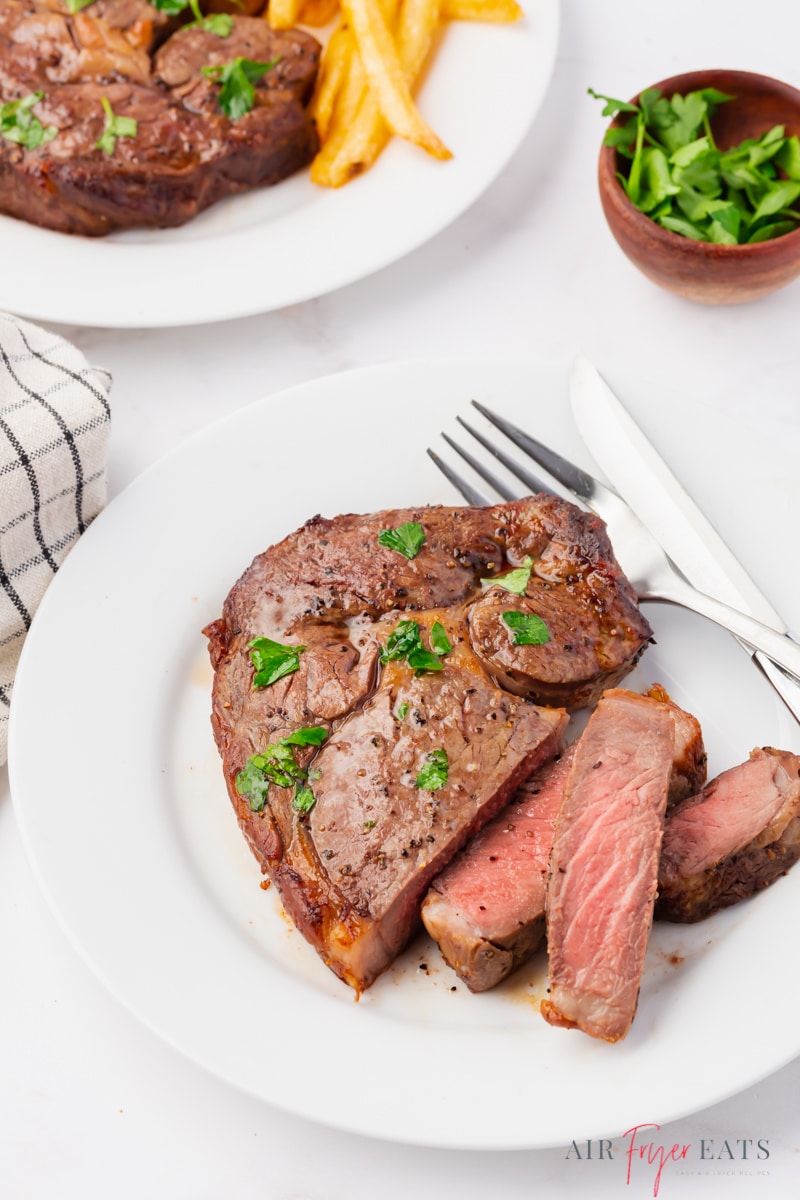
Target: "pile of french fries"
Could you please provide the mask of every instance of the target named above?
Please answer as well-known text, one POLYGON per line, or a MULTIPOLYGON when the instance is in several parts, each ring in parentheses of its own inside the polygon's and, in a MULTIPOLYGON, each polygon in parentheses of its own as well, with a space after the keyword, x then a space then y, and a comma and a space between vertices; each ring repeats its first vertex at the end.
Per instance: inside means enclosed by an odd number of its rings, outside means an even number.
POLYGON ((511 23, 524 15, 516 0, 270 0, 265 15, 274 29, 304 25, 321 28, 336 22, 324 49, 311 110, 317 125, 322 147, 311 165, 311 180, 322 186, 339 187, 371 166, 393 134, 406 139, 438 159, 451 158, 451 152, 423 119, 411 96, 442 26, 453 19, 511 23))

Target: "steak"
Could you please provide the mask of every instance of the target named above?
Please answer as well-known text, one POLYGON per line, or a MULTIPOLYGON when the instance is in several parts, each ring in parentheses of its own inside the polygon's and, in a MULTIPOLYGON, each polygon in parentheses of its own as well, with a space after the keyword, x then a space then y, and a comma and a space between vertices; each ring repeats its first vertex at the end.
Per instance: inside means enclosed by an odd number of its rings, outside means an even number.
MULTIPOLYGON (((506 808, 482 830, 433 884, 422 908, 423 921, 447 962, 473 992, 493 987, 535 953, 545 940, 545 898, 556 821, 575 748, 574 743, 559 759, 545 765, 523 784, 506 808)), ((699 721, 672 702, 662 686, 655 684, 646 693, 648 700, 663 707, 673 724, 673 757, 668 796, 669 805, 701 789, 706 777, 706 756, 699 721)))
POLYGON ((668 810, 680 801, 697 793, 705 785, 707 774, 707 758, 700 723, 694 716, 674 703, 661 685, 655 684, 645 693, 651 700, 665 704, 673 723, 674 745, 673 766, 670 780, 668 798, 668 810))
POLYGON ((675 807, 666 824, 662 849, 656 917, 675 922, 696 922, 763 889, 788 870, 800 856, 800 756, 765 747, 753 750, 748 761, 719 775, 699 793, 675 807))
POLYGON ((44 127, 58 130, 55 136, 30 149, 0 136, 0 211, 58 231, 95 236, 134 226, 178 226, 227 195, 277 182, 308 164, 319 146, 316 130, 306 108, 316 78, 320 48, 314 37, 300 30, 274 32, 263 19, 236 16, 229 37, 219 37, 196 25, 178 29, 155 51, 159 36, 165 32, 162 14, 149 7, 153 20, 144 20, 134 0, 103 0, 72 16, 53 0, 6 0, 0 11, 0 102, 9 102, 42 92, 31 113, 44 127), (220 86, 202 74, 203 65, 221 65, 238 57, 277 62, 256 85, 254 107, 234 121, 219 108, 220 86), (131 118, 137 123, 135 136, 117 136, 111 154, 96 145, 105 127, 104 98, 119 118, 131 118))
POLYGON ((473 992, 481 992, 496 986, 541 947, 545 939, 545 901, 555 826, 576 744, 535 772, 518 790, 507 807, 479 833, 434 882, 422 906, 422 919, 429 934, 438 944, 446 961, 473 992))
POLYGON ((674 751, 674 725, 666 707, 630 692, 615 690, 603 695, 577 746, 556 826, 547 899, 547 931, 549 962, 549 998, 541 1004, 542 1014, 551 1024, 579 1028, 592 1036, 614 1042, 626 1035, 634 1018, 657 888, 659 855, 674 751))
POLYGON ((598 519, 553 496, 537 496, 489 508, 433 508, 316 518, 256 558, 226 598, 221 618, 207 627, 214 678, 212 724, 234 810, 255 855, 277 885, 290 916, 332 969, 360 992, 384 970, 418 927, 420 905, 430 883, 474 833, 500 810, 523 780, 560 748, 567 714, 540 706, 555 694, 577 704, 631 668, 651 636, 598 519), (320 748, 296 747, 294 769, 310 773, 303 794, 312 807, 298 812, 297 789, 275 783, 251 790, 241 773, 254 770, 253 760, 288 753, 287 737, 314 726, 323 726, 320 748), (500 627, 503 611, 555 611, 559 604, 574 615, 560 614, 545 644, 512 646, 514 630, 500 627), (298 647, 295 669, 266 686, 255 686, 254 639, 298 647), (382 533, 418 527, 425 540, 412 558, 380 542, 382 533), (411 634, 416 638, 425 663, 389 648, 411 634), (522 570, 522 595, 509 591, 508 572, 522 570), (442 633, 448 638, 450 652, 427 650, 442 633), (428 787, 428 774, 444 764, 444 777, 428 787), (593 659, 583 638, 594 640, 593 659), (513 691, 501 686, 513 676, 513 691))

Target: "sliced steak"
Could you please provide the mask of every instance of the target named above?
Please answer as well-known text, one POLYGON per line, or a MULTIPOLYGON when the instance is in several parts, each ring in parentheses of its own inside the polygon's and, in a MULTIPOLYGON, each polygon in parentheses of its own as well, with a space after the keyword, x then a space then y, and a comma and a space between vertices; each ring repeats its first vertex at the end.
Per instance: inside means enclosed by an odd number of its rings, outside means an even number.
POLYGON ((473 992, 487 991, 503 980, 540 948, 545 939, 545 901, 555 826, 575 748, 575 744, 535 772, 518 790, 502 812, 480 832, 434 882, 422 906, 422 919, 429 934, 438 944, 446 961, 473 992))
POLYGON ((677 922, 696 922, 757 892, 782 875, 800 858, 800 756, 770 748, 753 750, 748 761, 725 772, 710 782, 700 793, 683 801, 670 814, 665 827, 659 876, 656 917, 677 922))
POLYGON ((673 702, 664 688, 659 684, 653 684, 645 694, 652 700, 665 704, 673 722, 674 736, 674 749, 673 766, 668 795, 668 810, 680 801, 697 793, 705 784, 707 776, 707 757, 701 727, 697 718, 673 702))
POLYGON ((315 519, 256 559, 225 600, 222 617, 206 629, 215 674, 212 722, 233 804, 245 834, 262 865, 274 879, 294 920, 334 970, 359 990, 387 965, 417 925, 420 903, 431 880, 477 830, 497 813, 518 785, 560 746, 566 714, 537 709, 542 674, 547 701, 560 663, 565 674, 560 694, 583 697, 589 689, 631 667, 651 636, 598 521, 553 497, 540 496, 492 508, 420 509, 315 519), (528 556, 531 560, 530 596, 539 590, 538 564, 547 572, 547 589, 583 615, 590 594, 606 607, 596 624, 615 622, 619 632, 576 677, 571 656, 555 634, 536 660, 521 645, 514 694, 497 685, 485 644, 476 652, 472 614, 496 591, 515 604, 520 599, 496 583, 483 590, 481 579, 502 577, 528 556), (296 729, 322 723, 331 734, 310 765, 322 774, 312 788, 317 801, 309 816, 292 810, 290 791, 271 786, 264 808, 254 812, 235 780, 251 758, 296 729), (436 620, 443 626, 452 648, 438 671, 419 674, 403 660, 380 661, 382 650, 403 621, 416 626, 427 649, 436 620), (268 687, 255 687, 249 643, 257 637, 304 647, 296 670, 268 687), (411 560, 379 543, 380 532, 411 523, 421 524, 426 541, 411 560), (430 753, 444 751, 450 767, 446 785, 432 793, 414 784, 430 753), (562 558, 563 578, 556 574, 550 545, 563 543, 573 538, 573 559, 562 558), (584 556, 580 578, 574 569, 578 547, 597 551, 594 565, 584 556))
MULTIPOLYGON (((423 906, 423 922, 451 966, 473 992, 492 988, 536 952, 545 939, 545 898, 555 826, 575 747, 573 743, 559 759, 544 766, 519 789, 508 806, 465 849, 433 884, 423 906)), ((654 685, 645 693, 648 700, 663 707, 673 723, 673 760, 668 793, 670 804, 703 787, 706 759, 699 721, 673 703, 661 685, 654 685)))
POLYGON ((0 212, 60 231, 94 236, 136 226, 168 227, 182 224, 227 195, 276 183, 308 164, 318 148, 317 130, 305 107, 316 78, 320 48, 314 37, 302 31, 273 32, 264 20, 236 16, 230 37, 222 38, 197 28, 176 31, 158 51, 158 61, 171 69, 153 78, 150 54, 156 33, 130 23, 136 8, 121 12, 93 7, 70 16, 59 6, 31 0, 10 0, 0 11, 0 103, 44 92, 31 112, 44 126, 58 130, 55 136, 30 150, 0 136, 0 212), (251 45, 263 61, 277 61, 256 88, 252 110, 232 121, 219 107, 220 85, 202 75, 203 55, 213 66, 244 56, 251 45), (136 135, 117 137, 111 153, 97 146, 106 121, 102 100, 107 100, 116 116, 136 120, 136 135))
POLYGON ((673 722, 665 706, 618 689, 604 694, 578 743, 556 827, 547 900, 547 931, 550 981, 549 998, 541 1004, 542 1014, 551 1024, 579 1028, 592 1036, 614 1042, 625 1036, 634 1018, 657 887, 658 863, 674 748, 673 722))

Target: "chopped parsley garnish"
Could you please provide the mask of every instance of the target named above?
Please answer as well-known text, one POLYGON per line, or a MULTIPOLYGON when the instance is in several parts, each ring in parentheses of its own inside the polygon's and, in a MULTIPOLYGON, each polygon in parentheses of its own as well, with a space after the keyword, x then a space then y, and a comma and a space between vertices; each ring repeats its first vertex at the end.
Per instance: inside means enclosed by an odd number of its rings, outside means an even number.
POLYGON ((299 669, 299 656, 307 648, 302 645, 290 646, 279 643, 267 638, 261 637, 252 640, 248 645, 255 670, 252 687, 261 688, 269 686, 281 678, 299 669))
POLYGON ((525 594, 530 578, 532 570, 532 561, 531 557, 526 557, 521 566, 512 570, 505 575, 492 578, 485 578, 481 580, 482 585, 500 587, 507 591, 520 596, 525 594))
POLYGON ((315 726, 296 730, 291 734, 268 746, 262 753, 253 755, 236 777, 236 789, 239 794, 248 798, 252 812, 263 811, 270 785, 296 789, 292 804, 295 810, 304 813, 310 812, 316 800, 313 791, 307 784, 310 772, 296 762, 292 745, 320 745, 329 734, 323 726, 315 726))
POLYGON ((176 16, 183 12, 189 5, 189 0, 148 0, 153 7, 169 16, 176 16))
POLYGON ((150 0, 151 5, 169 16, 176 16, 190 9, 195 19, 183 28, 189 28, 198 26, 211 33, 222 38, 228 37, 233 29, 233 17, 226 13, 213 13, 204 16, 199 6, 199 0, 150 0))
POLYGON ((405 718, 408 712, 409 706, 407 702, 401 703, 396 711, 395 716, 398 722, 402 722, 405 718))
POLYGON ((95 0, 65 0, 66 6, 68 10, 71 14, 75 14, 86 8, 95 2, 95 0))
POLYGON ((783 235, 800 226, 800 211, 793 207, 800 196, 800 138, 786 135, 784 125, 775 125, 760 136, 723 151, 716 146, 709 121, 719 106, 735 98, 710 87, 668 99, 655 87, 642 92, 636 105, 588 91, 597 99, 605 101, 602 115, 631 114, 622 124, 607 130, 603 144, 614 148, 624 166, 617 176, 630 201, 641 211, 664 228, 688 238, 723 245, 752 244, 783 235))
POLYGON ((104 129, 95 146, 108 156, 113 156, 117 139, 121 137, 136 137, 138 130, 138 123, 134 118, 119 116, 113 112, 111 105, 107 98, 103 95, 101 102, 106 116, 104 129))
POLYGON ((513 610, 502 612, 502 620, 514 634, 513 645, 541 645, 549 642, 550 638, 549 632, 546 624, 542 618, 535 614, 528 614, 513 610))
POLYGON ((310 745, 319 746, 327 737, 327 731, 324 726, 302 727, 281 740, 283 745, 298 745, 305 746, 310 745))
POLYGON ((441 656, 449 652, 451 648, 443 627, 436 621, 431 632, 431 641, 433 646, 435 637, 437 649, 429 650, 423 645, 421 626, 414 620, 404 620, 399 622, 387 640, 386 647, 381 650, 380 661, 384 664, 390 661, 405 659, 417 675, 427 672, 441 671, 443 667, 441 656))
POLYGON ((380 659, 382 663, 405 658, 416 649, 422 647, 420 625, 416 622, 408 619, 400 621, 387 640, 386 647, 382 649, 380 659))
POLYGON ((371 819, 364 822, 364 829, 369 830, 375 827, 376 823, 375 819, 371 819))
POLYGON ((431 646, 433 650, 437 655, 442 656, 451 652, 452 648, 443 625, 439 621, 435 621, 432 626, 431 631, 431 646))
POLYGON ((23 98, 0 105, 0 136, 9 141, 19 145, 26 149, 34 149, 57 136, 58 130, 55 126, 45 126, 32 114, 32 109, 43 97, 43 91, 38 91, 23 98))
POLYGON ((212 13, 205 16, 200 15, 191 25, 198 25, 208 32, 220 38, 226 38, 231 34, 233 27, 233 18, 231 14, 225 13, 212 13))
POLYGON ((411 560, 417 555, 426 540, 426 536, 422 526, 416 522, 408 522, 397 527, 381 531, 378 536, 378 541, 380 545, 391 549, 411 560))
POLYGON ((445 749, 438 749, 429 753, 426 757, 426 761, 415 780, 415 786, 426 791, 435 791, 441 789, 447 783, 449 767, 447 755, 445 749))
POLYGON ((306 813, 310 812, 316 802, 316 798, 311 788, 306 785, 302 786, 297 784, 292 802, 292 808, 296 811, 302 813, 306 813))
POLYGON ((266 772, 267 760, 263 755, 254 755, 248 761, 244 768, 236 774, 236 791, 249 799, 251 811, 257 812, 263 810, 269 786, 271 781, 271 776, 266 772))
POLYGON ((255 100, 255 86, 266 72, 275 67, 280 60, 277 58, 265 63, 238 57, 228 63, 202 67, 202 74, 221 85, 218 100, 219 106, 231 120, 236 120, 251 110, 255 100))

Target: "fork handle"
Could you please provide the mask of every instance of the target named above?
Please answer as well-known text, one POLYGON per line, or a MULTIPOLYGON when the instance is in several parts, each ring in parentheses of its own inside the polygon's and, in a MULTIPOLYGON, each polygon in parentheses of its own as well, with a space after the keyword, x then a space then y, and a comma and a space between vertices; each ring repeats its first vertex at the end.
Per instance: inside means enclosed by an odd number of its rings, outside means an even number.
POLYGON ((800 646, 787 635, 777 632, 753 618, 694 588, 679 578, 665 575, 652 581, 653 585, 645 592, 640 592, 640 599, 661 600, 679 605, 706 617, 727 630, 755 651, 759 651, 800 683, 800 646))
MULTIPOLYGON (((768 658, 758 651, 751 656, 753 661, 781 698, 796 720, 800 723, 800 683, 789 677, 768 658)), ((749 646, 744 648, 749 651, 749 646)))

